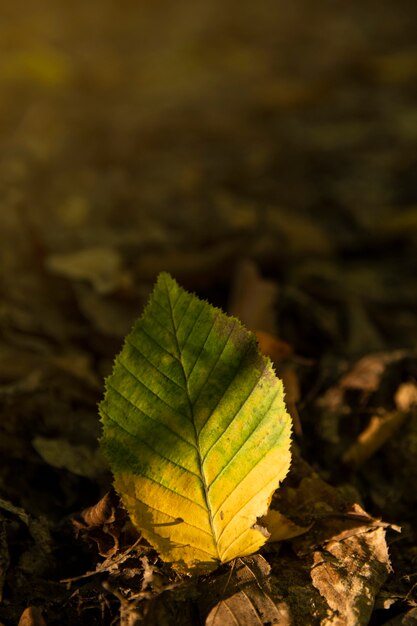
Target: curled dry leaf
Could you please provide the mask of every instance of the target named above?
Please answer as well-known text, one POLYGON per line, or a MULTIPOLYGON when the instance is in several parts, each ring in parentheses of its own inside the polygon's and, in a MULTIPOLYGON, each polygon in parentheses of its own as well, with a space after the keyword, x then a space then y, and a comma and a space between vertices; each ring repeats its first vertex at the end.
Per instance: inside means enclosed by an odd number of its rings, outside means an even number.
POLYGON ((120 506, 119 499, 115 492, 111 490, 96 504, 84 510, 79 517, 73 519, 73 525, 76 530, 84 539, 93 541, 97 544, 100 556, 110 557, 119 550, 121 535, 127 520, 127 515, 125 510, 120 506))

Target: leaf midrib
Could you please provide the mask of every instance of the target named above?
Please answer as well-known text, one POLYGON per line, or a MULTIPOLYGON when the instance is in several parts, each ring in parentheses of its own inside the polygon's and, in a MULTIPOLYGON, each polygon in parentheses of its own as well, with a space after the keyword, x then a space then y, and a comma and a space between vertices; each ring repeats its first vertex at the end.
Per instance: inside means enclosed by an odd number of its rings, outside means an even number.
POLYGON ((171 293, 165 277, 165 286, 168 297, 169 309, 175 342, 178 355, 177 359, 180 365, 184 382, 184 389, 190 412, 191 420, 194 432, 195 442, 198 457, 200 474, 203 487, 204 498, 213 539, 213 541, 216 551, 218 560, 221 561, 221 558, 218 549, 217 533, 215 527, 209 499, 208 487, 203 467, 203 459, 200 448, 199 441, 199 437, 194 418, 194 408, 191 399, 188 384, 188 380, 182 358, 182 350, 179 344, 177 330, 173 310, 173 306, 171 300, 171 293))

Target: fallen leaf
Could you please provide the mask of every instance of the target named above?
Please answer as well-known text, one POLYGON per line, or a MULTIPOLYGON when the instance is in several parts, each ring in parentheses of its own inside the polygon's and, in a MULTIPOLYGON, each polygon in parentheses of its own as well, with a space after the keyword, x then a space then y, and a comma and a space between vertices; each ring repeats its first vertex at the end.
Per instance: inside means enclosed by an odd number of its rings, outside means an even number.
POLYGON ((391 570, 385 536, 385 530, 381 527, 374 528, 364 525, 362 529, 356 529, 355 533, 342 539, 329 539, 323 548, 315 551, 313 555, 313 566, 311 570, 311 576, 313 584, 325 599, 329 608, 329 614, 320 622, 321 626, 366 626, 369 621, 376 595, 391 570))
POLYGON ((365 429, 360 433, 357 439, 348 449, 344 454, 342 458, 344 463, 353 467, 358 468, 382 447, 395 433, 403 424, 407 417, 406 413, 398 411, 393 411, 382 415, 375 415, 371 417, 369 422, 365 429))
POLYGON ((290 419, 284 407, 282 384, 275 376, 270 361, 259 353, 255 338, 243 328, 239 322, 185 291, 168 274, 161 274, 142 317, 137 323, 116 360, 113 372, 106 382, 106 396, 100 407, 104 431, 102 445, 115 476, 115 485, 134 523, 165 561, 172 562, 179 568, 204 572, 234 558, 255 552, 266 540, 266 536, 254 527, 258 517, 266 514, 271 496, 288 471, 290 460, 290 419))
POLYGON ((265 559, 260 554, 236 559, 231 566, 231 571, 209 582, 205 593, 206 597, 202 604, 208 604, 216 598, 215 604, 208 614, 205 620, 205 626, 249 626, 269 624, 278 624, 282 626, 289 626, 292 622, 287 608, 284 602, 278 603, 271 598, 268 578, 270 574, 271 568, 265 559))
POLYGON ((322 626, 364 626, 368 624, 376 596, 391 570, 391 566, 385 536, 386 530, 390 525, 369 515, 357 504, 349 504, 340 491, 331 486, 310 471, 309 475, 302 478, 297 487, 286 489, 287 493, 277 492, 277 499, 282 509, 287 510, 284 503, 292 507, 292 512, 314 522, 310 531, 292 540, 292 547, 296 554, 310 563, 309 577, 313 586, 319 591, 325 602, 326 611, 318 623, 322 626))
POLYGON ((79 517, 74 517, 72 522, 78 534, 82 535, 84 539, 93 541, 97 543, 99 554, 106 557, 112 556, 118 551, 120 544, 120 538, 127 519, 127 515, 124 509, 120 505, 119 499, 113 490, 105 494, 98 503, 82 511, 79 517))
POLYGON ((382 378, 389 366, 407 357, 411 353, 404 350, 397 350, 392 352, 379 352, 368 355, 358 360, 353 366, 340 380, 340 387, 345 390, 357 390, 370 393, 376 391, 380 384, 382 378))
POLYGON ((54 467, 59 468, 63 468, 77 475, 84 476, 90 478, 96 478, 105 472, 106 469, 104 461, 99 450, 93 450, 88 446, 81 444, 73 444, 62 438, 49 438, 38 436, 32 440, 32 445, 38 454, 42 457, 45 462, 54 467))
POLYGON ((415 381, 400 384, 394 396, 394 400, 398 410, 403 412, 407 412, 417 407, 417 385, 415 381))
POLYGON ((311 525, 307 526, 300 526, 295 523, 277 510, 270 508, 267 514, 260 519, 260 523, 265 526, 269 533, 268 543, 281 541, 294 538, 307 532, 311 527, 311 525))
POLYGON ((52 254, 46 260, 46 266, 49 271, 72 280, 86 281, 91 284, 95 291, 102 295, 112 293, 129 285, 131 281, 130 276, 123 268, 122 259, 120 255, 114 248, 98 247, 92 247, 68 253, 52 254))
MULTIPOLYGON (((278 293, 278 286, 276 282, 266 279, 261 276, 255 263, 249 260, 243 260, 238 265, 235 271, 228 307, 229 314, 238 317, 247 328, 254 330, 261 331, 261 335, 257 338, 261 343, 263 339, 262 333, 266 332, 270 335, 276 333, 275 309, 278 293)), ((261 347, 262 351, 267 354, 269 353, 261 347)))
POLYGON ((290 344, 264 331, 256 329, 255 332, 261 352, 270 357, 276 366, 277 365, 290 359, 294 356, 294 350, 290 344))
POLYGON ((47 626, 43 616, 41 608, 35 606, 31 606, 26 608, 23 612, 19 620, 18 626, 47 626))

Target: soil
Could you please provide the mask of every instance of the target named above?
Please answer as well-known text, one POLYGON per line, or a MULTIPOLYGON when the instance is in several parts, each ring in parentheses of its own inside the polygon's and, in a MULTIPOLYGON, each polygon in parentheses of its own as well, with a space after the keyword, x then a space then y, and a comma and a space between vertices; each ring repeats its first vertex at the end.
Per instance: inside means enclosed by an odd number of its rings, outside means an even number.
POLYGON ((191 2, 74 0, 69 6, 47 0, 40 6, 23 1, 0 2, 0 459, 0 625, 212 624, 266 624, 399 626, 417 623, 417 296, 416 269, 417 227, 416 2, 411 0, 352 2, 191 2), (111 475, 97 445, 101 430, 97 408, 116 353, 145 303, 160 270, 170 272, 181 285, 238 316, 254 331, 283 379, 294 426, 293 468, 274 500, 274 506, 307 532, 200 579, 182 577, 164 563, 131 526, 111 487, 111 475))

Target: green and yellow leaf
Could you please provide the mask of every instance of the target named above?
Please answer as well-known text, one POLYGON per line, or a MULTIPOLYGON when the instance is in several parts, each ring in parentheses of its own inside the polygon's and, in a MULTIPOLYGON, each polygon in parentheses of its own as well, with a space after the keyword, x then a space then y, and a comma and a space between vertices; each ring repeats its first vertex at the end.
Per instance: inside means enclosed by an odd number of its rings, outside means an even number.
POLYGON ((285 409, 282 384, 275 375, 269 359, 260 354, 254 335, 245 330, 240 322, 184 290, 167 274, 163 273, 159 277, 146 309, 126 339, 122 351, 116 358, 113 372, 106 382, 106 395, 100 406, 103 428, 102 445, 114 475, 116 488, 134 523, 163 559, 186 571, 206 572, 236 557, 255 553, 266 541, 268 533, 257 525, 257 518, 266 514, 272 494, 286 475, 290 464, 291 421, 285 409))

